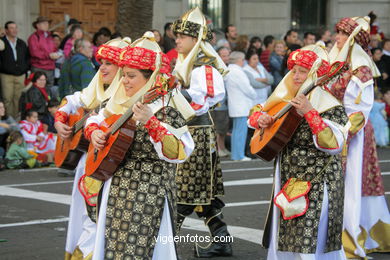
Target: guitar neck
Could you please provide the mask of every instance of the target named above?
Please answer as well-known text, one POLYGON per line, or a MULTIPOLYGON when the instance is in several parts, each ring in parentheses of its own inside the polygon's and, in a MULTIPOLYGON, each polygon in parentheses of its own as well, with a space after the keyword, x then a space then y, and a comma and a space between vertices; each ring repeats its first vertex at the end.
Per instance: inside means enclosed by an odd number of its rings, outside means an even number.
POLYGON ((73 132, 76 133, 82 129, 86 121, 89 117, 93 110, 90 111, 83 116, 80 120, 75 123, 73 132))
MULTIPOLYGON (((136 101, 143 101, 142 104, 147 104, 154 101, 156 98, 161 97, 164 95, 168 95, 168 93, 171 93, 176 86, 176 83, 170 85, 166 93, 162 95, 152 89, 147 92, 136 101)), ((131 107, 127 109, 125 113, 112 125, 111 129, 111 133, 113 134, 121 128, 123 124, 133 116, 132 107, 131 105, 131 107)))
MULTIPOLYGON (((276 115, 275 113, 275 118, 278 119, 285 115, 293 106, 292 107, 291 103, 289 103, 283 107, 276 115)), ((306 95, 317 86, 315 83, 313 83, 311 84, 301 92, 302 94, 306 95)))
POLYGON ((131 108, 127 109, 125 113, 112 125, 111 132, 113 134, 120 129, 125 122, 133 116, 132 106, 131 108))

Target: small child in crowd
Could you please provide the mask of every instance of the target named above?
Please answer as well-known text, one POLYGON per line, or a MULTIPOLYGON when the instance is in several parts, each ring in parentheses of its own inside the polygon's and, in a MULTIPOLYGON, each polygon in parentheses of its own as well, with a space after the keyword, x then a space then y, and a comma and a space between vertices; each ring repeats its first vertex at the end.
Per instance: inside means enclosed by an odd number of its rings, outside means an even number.
POLYGON ((8 138, 8 147, 6 155, 6 164, 7 168, 12 169, 31 168, 39 166, 39 162, 35 158, 35 156, 27 151, 27 147, 22 134, 16 131, 10 134, 8 138))
POLYGON ((56 134, 57 132, 54 126, 55 120, 55 113, 56 113, 58 109, 59 103, 56 99, 51 99, 48 103, 48 107, 47 105, 48 111, 50 113, 46 113, 42 118, 42 120, 44 132, 46 135, 50 133, 52 133, 56 134))
POLYGON ((375 95, 374 93, 375 99, 369 117, 374 129, 376 144, 381 147, 386 146, 389 144, 389 131, 388 124, 386 120, 385 104, 383 100, 382 99, 382 95, 379 91, 375 91, 375 95))
POLYGON ((30 110, 26 114, 26 119, 21 121, 19 125, 20 125, 21 132, 27 144, 27 150, 34 152, 38 154, 38 160, 45 162, 49 162, 49 163, 53 162, 54 153, 56 140, 56 136, 52 133, 45 134, 44 131, 43 124, 38 119, 38 112, 30 110))

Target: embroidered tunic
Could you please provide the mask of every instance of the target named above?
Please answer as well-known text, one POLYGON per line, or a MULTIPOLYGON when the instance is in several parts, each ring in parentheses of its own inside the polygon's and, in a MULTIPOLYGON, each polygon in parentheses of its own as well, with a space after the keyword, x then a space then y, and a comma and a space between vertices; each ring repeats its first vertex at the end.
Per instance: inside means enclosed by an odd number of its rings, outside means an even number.
MULTIPOLYGON (((105 182, 104 186, 102 200, 99 204, 97 242, 95 246, 94 259, 122 259, 152 259, 157 237, 162 223, 163 210, 169 210, 170 221, 175 227, 176 211, 176 188, 175 181, 176 163, 184 161, 191 153, 194 145, 188 130, 181 135, 177 136, 170 132, 185 127, 186 122, 182 115, 175 109, 169 106, 161 107, 146 125, 138 124, 133 142, 120 166, 112 178, 105 182), (169 208, 164 207, 166 200, 169 208), (167 130, 166 125, 172 131, 167 130)), ((88 118, 86 132, 104 119, 103 112, 98 115, 88 118)), ((165 102, 170 98, 165 97, 165 102)))
POLYGON ((208 110, 222 100, 225 94, 225 90, 222 76, 216 69, 210 66, 201 65, 195 68, 191 74, 190 88, 186 90, 191 98, 191 105, 195 111, 196 116, 192 121, 188 122, 189 130, 195 143, 195 148, 191 156, 183 163, 178 165, 176 181, 177 185, 177 195, 179 204, 199 205, 209 205, 213 198, 224 195, 224 191, 222 173, 219 156, 216 155, 217 151, 216 146, 216 133, 210 116, 208 110))
MULTIPOLYGON (((337 105, 319 114, 316 110, 309 111, 286 146, 280 153, 277 159, 277 171, 275 177, 276 187, 274 191, 274 195, 278 193, 280 188, 284 186, 290 177, 311 182, 311 188, 308 194, 309 203, 306 213, 302 216, 286 220, 273 209, 273 199, 267 217, 265 231, 262 244, 268 248, 271 234, 269 234, 272 224, 272 236, 276 241, 276 250, 270 250, 269 255, 270 259, 277 259, 281 251, 305 254, 316 254, 319 232, 320 218, 322 211, 325 186, 326 184, 328 212, 326 213, 328 220, 325 224, 327 232, 326 241, 322 241, 326 245, 323 253, 341 250, 341 233, 343 221, 343 211, 344 191, 343 174, 340 153, 343 146, 344 140, 343 126, 347 124, 348 118, 342 105, 337 105), (275 253, 276 255, 272 257, 270 253, 275 253)), ((251 127, 258 128, 257 121, 262 113, 255 110, 248 122, 251 127)), ((325 91, 317 87, 313 92, 323 95, 325 91)))
MULTIPOLYGON (((282 188, 290 177, 298 177, 301 179, 311 181, 311 189, 308 194, 309 202, 309 207, 305 215, 291 220, 285 220, 280 216, 278 250, 283 251, 306 253, 315 253, 318 233, 319 217, 321 213, 324 188, 324 182, 327 186, 329 202, 328 221, 328 233, 325 252, 334 251, 341 249, 341 233, 343 217, 343 208, 344 188, 341 160, 340 155, 332 155, 318 149, 308 123, 305 121, 300 125, 287 145, 280 154, 280 163, 281 185, 282 188)), ((344 125, 349 121, 342 106, 338 106, 322 113, 321 117, 341 125, 344 125)))

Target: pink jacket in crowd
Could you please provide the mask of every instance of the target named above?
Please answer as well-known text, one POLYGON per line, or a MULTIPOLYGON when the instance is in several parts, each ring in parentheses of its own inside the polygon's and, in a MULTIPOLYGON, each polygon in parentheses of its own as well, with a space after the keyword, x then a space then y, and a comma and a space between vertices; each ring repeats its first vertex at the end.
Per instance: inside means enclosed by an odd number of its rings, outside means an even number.
POLYGON ((50 58, 49 53, 56 52, 56 48, 52 36, 48 31, 46 38, 44 32, 38 30, 30 36, 28 40, 28 45, 31 57, 30 60, 32 66, 42 69, 49 70, 55 70, 55 61, 50 58))

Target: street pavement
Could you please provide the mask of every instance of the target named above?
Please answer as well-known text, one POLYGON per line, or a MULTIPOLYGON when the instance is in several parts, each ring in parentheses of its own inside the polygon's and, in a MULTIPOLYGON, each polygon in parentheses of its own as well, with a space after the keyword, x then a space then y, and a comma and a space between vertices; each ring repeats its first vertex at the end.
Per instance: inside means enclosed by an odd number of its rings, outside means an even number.
MULTIPOLYGON (((58 175, 57 169, 43 168, 45 169, 19 170, 9 170, 0 172, 0 242, 0 260, 32 259, 49 260, 63 259, 66 236, 68 215, 73 178, 58 175)), ((266 259, 266 250, 260 246, 263 230, 263 224, 267 213, 272 185, 273 163, 267 163, 260 160, 254 160, 247 162, 235 162, 224 160, 222 164, 225 183, 225 195, 223 199, 226 204, 224 211, 224 219, 229 226, 229 230, 233 238, 233 256, 215 258, 221 260, 236 260, 240 259, 251 260, 266 259)), ((388 205, 390 200, 390 149, 379 149, 380 166, 383 173, 384 184, 388 205)), ((208 235, 207 231, 202 221, 194 214, 187 218, 179 235, 208 235)), ((180 243, 177 249, 182 260, 193 260, 193 243, 180 243)), ((370 254, 371 259, 390 259, 390 254, 370 254)))

